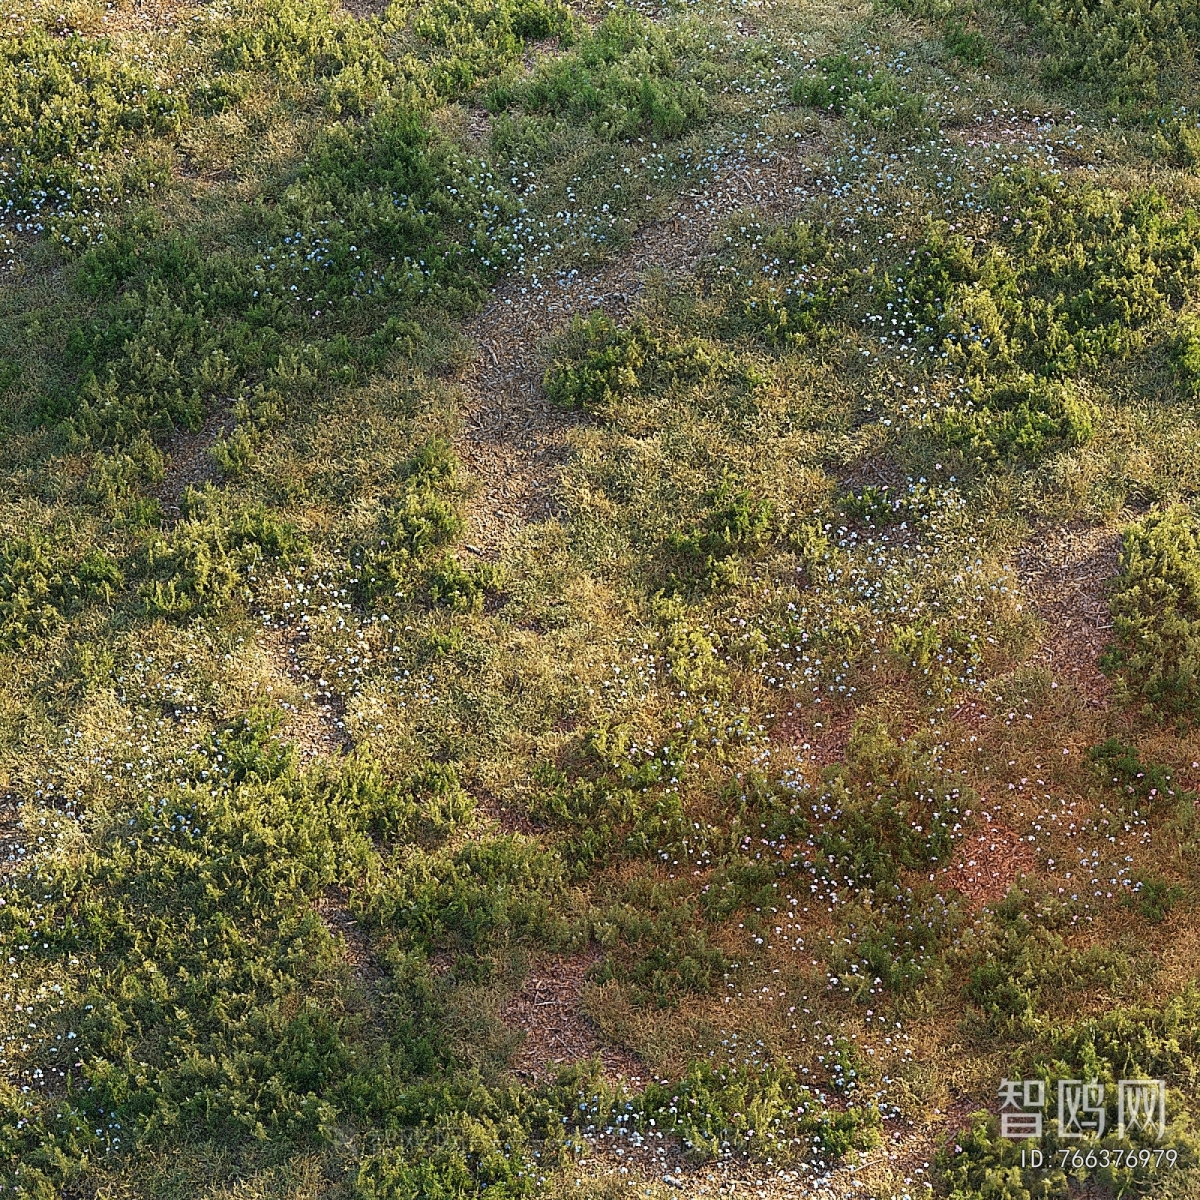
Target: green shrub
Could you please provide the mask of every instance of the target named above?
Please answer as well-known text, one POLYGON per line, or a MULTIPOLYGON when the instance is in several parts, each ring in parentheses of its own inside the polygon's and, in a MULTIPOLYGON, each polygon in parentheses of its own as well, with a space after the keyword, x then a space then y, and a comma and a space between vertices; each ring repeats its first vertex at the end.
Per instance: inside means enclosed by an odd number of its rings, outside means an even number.
POLYGON ((1016 367, 1038 376, 1061 377, 1125 354, 1142 344, 1144 329, 1183 303, 1195 288, 1200 225, 1193 210, 1172 214, 1162 196, 1152 191, 1124 195, 1023 170, 997 177, 991 188, 991 202, 999 224, 995 241, 969 243, 943 226, 933 225, 902 271, 883 288, 884 305, 902 333, 978 375, 1000 380, 1016 367))
POLYGON ((209 451, 210 458, 224 478, 234 479, 244 473, 257 457, 254 439, 247 427, 240 424, 231 434, 219 436, 213 443, 209 451))
POLYGON ((1172 771, 1159 765, 1142 763, 1135 747, 1129 745, 1114 737, 1089 750, 1087 756, 1099 775, 1116 786, 1122 797, 1123 811, 1158 812, 1172 809, 1189 811, 1198 797, 1195 792, 1178 784, 1172 771))
POLYGON ((352 548, 350 558, 355 594, 363 603, 378 604, 423 598, 435 605, 459 611, 475 611, 481 606, 484 596, 499 587, 499 570, 486 562, 467 567, 447 550, 460 536, 465 526, 454 494, 459 463, 446 442, 435 438, 419 448, 401 468, 397 492, 376 519, 372 543, 352 548))
POLYGON ((1154 924, 1161 923, 1184 894, 1183 888, 1159 876, 1148 874, 1136 882, 1132 891, 1126 898, 1129 904, 1139 912, 1142 917, 1154 924))
POLYGON ((7 208, 18 219, 36 224, 66 218, 68 228, 78 214, 97 233, 102 225, 101 207, 107 208, 111 192, 120 189, 119 179, 103 167, 104 158, 141 136, 177 132, 188 111, 182 94, 158 87, 152 70, 119 57, 106 39, 86 38, 73 31, 60 38, 37 24, 23 33, 0 40, 0 208, 7 208))
POLYGON ((596 983, 617 979, 630 985, 634 1003, 672 1008, 687 994, 709 994, 731 968, 727 956, 711 939, 695 900, 677 890, 642 877, 629 883, 618 902, 595 908, 590 917, 593 935, 608 952, 592 973, 596 983))
MULTIPOLYGON (((726 327, 732 335, 751 330, 773 347, 804 346, 824 329, 835 299, 846 290, 842 276, 836 265, 836 251, 824 228, 805 221, 796 221, 764 232, 760 226, 739 227, 738 234, 730 238, 734 246, 733 277, 735 281, 726 327)), ((719 266, 717 279, 730 273, 719 266)))
POLYGON ((1154 141, 1156 153, 1171 165, 1177 167, 1194 167, 1200 164, 1200 130, 1194 122, 1175 118, 1161 121, 1154 141))
POLYGON ((839 886, 846 881, 860 889, 895 883, 905 869, 925 870, 948 859, 953 845, 953 830, 963 806, 963 796, 939 777, 916 745, 896 743, 881 725, 865 725, 853 734, 844 767, 832 773, 829 790, 822 803, 831 810, 816 838, 817 853, 815 864, 820 873, 839 886))
POLYGON ((429 600, 433 605, 461 612, 477 612, 482 606, 485 596, 496 591, 499 585, 500 575, 498 568, 487 562, 466 566, 456 557, 448 555, 436 561, 428 573, 427 584, 429 600))
POLYGON ((707 381, 735 382, 739 375, 748 383, 747 372, 741 371, 729 350, 702 337, 681 338, 675 330, 656 331, 644 317, 638 317, 627 327, 620 327, 600 311, 585 317, 576 317, 559 342, 555 356, 543 379, 549 399, 563 407, 603 412, 621 400, 640 395, 660 395, 682 387, 693 387, 707 381))
POLYGON ((289 84, 319 84, 321 94, 335 114, 345 108, 360 115, 369 101, 380 97, 395 80, 396 66, 389 61, 376 31, 326 0, 287 0, 283 3, 261 3, 254 0, 239 0, 232 19, 220 31, 219 65, 226 70, 207 85, 198 100, 209 110, 224 108, 238 98, 240 79, 231 72, 264 71, 289 84))
POLYGON ((524 1125, 513 1116, 497 1121, 487 1116, 471 1117, 464 1113, 445 1117, 432 1128, 415 1129, 406 1146, 382 1150, 367 1156, 358 1168, 353 1194, 356 1200, 474 1200, 485 1195, 493 1200, 516 1200, 537 1194, 541 1169, 524 1125))
POLYGON ((854 923, 858 933, 853 945, 837 947, 829 957, 829 969, 858 1003, 874 1004, 878 987, 899 995, 911 993, 924 984, 938 955, 958 932, 961 920, 958 908, 924 885, 901 892, 893 887, 893 898, 855 912, 854 923))
POLYGON ((99 452, 94 456, 85 487, 88 498, 115 514, 137 497, 142 486, 160 482, 164 475, 164 462, 162 454, 148 437, 143 435, 124 448, 107 453, 99 452))
POLYGON ((995 908, 986 926, 978 929, 972 940, 966 996, 981 1008, 995 1028, 1031 1031, 1045 995, 1119 984, 1129 973, 1129 963, 1122 953, 1100 946, 1079 949, 1069 946, 1061 935, 1034 922, 1028 912, 1003 903, 995 908))
POLYGON ((81 555, 66 553, 43 535, 35 533, 26 537, 6 540, 0 544, 0 647, 15 648, 52 634, 85 604, 95 601, 110 601, 123 584, 123 575, 117 563, 105 551, 95 547, 81 555))
POLYGON ((645 1090, 642 1112, 678 1135, 691 1155, 702 1161, 723 1158, 732 1151, 777 1164, 813 1157, 829 1162, 853 1150, 867 1150, 879 1142, 880 1122, 878 1109, 851 1104, 842 1112, 821 1105, 809 1089, 801 1085, 791 1067, 769 1064, 761 1066, 703 1063, 693 1065, 682 1079, 673 1084, 653 1084, 645 1090))
POLYGON ((574 123, 587 124, 596 135, 614 140, 627 140, 644 133, 660 139, 676 138, 704 118, 708 107, 703 89, 686 75, 667 33, 653 22, 631 10, 619 8, 609 13, 593 31, 583 34, 572 54, 543 62, 528 83, 493 95, 493 107, 503 108, 516 99, 529 111, 557 115, 574 123))
POLYGON ((385 788, 376 768, 356 757, 346 774, 299 776, 290 750, 274 738, 278 715, 256 710, 213 734, 181 779, 127 810, 118 808, 77 853, 47 862, 40 878, 16 883, 0 916, 0 934, 6 954, 23 955, 36 928, 39 960, 53 967, 71 965, 71 983, 39 1020, 38 1063, 78 1070, 82 1085, 46 1109, 47 1121, 29 1125, 30 1110, 7 1096, 0 1105, 0 1169, 10 1171, 36 1149, 44 1171, 60 1181, 96 1147, 116 1157, 184 1136, 200 1136, 238 1146, 248 1138, 320 1139, 340 1112, 360 1112, 364 1093, 354 1077, 363 1067, 360 1033, 337 996, 338 965, 331 940, 314 909, 314 899, 326 885, 361 872, 372 851, 366 815, 385 788))
POLYGON ((1091 439, 1098 413, 1094 405, 1080 397, 1071 382, 1040 379, 1026 375, 1018 375, 989 389, 974 407, 949 410, 941 419, 939 431, 949 444, 959 446, 984 461, 1006 458, 1035 460, 1054 450, 1082 445, 1091 439))
MULTIPOLYGON (((1000 1121, 986 1112, 974 1113, 969 1131, 958 1134, 954 1147, 945 1146, 937 1154, 937 1172, 949 1200, 1066 1200, 1085 1186, 1101 1187, 1111 1196, 1155 1194, 1157 1185, 1155 1165, 1159 1151, 1174 1150, 1180 1168, 1196 1163, 1197 1141, 1183 1128, 1171 1128, 1162 1140, 1153 1140, 1140 1132, 1135 1140, 1117 1138, 1115 1111, 1109 1114, 1105 1136, 1083 1142, 1059 1138, 1053 1116, 1049 1115, 1040 1141, 1009 1140, 999 1136, 1000 1121), (1148 1149, 1150 1166, 1130 1168, 1099 1165, 1106 1159, 1116 1161, 1115 1151, 1126 1152, 1139 1146, 1148 1149), (1043 1152, 1042 1166, 1035 1168, 1027 1165, 1035 1146, 1043 1152), (1085 1162, 1090 1152, 1095 1168, 1072 1163, 1077 1151, 1085 1162)), ((1047 1096, 1051 1094, 1052 1082, 1046 1085, 1047 1096)), ((1054 1100, 1048 1104, 1053 1114, 1054 1100)), ((1085 1073, 1083 1079, 1095 1078, 1085 1073)))
POLYGON ((943 25, 943 38, 947 49, 954 57, 971 66, 980 67, 988 60, 990 48, 987 39, 975 30, 969 29, 959 18, 952 18, 943 25))
POLYGON ((161 232, 154 220, 138 215, 83 257, 78 274, 78 288, 97 301, 93 316, 70 332, 58 389, 42 401, 43 418, 60 420, 64 434, 75 442, 124 445, 146 431, 157 436, 179 427, 195 430, 213 409, 231 406, 244 429, 219 443, 215 453, 223 470, 234 475, 248 464, 255 434, 277 422, 330 382, 351 380, 361 365, 375 365, 399 345, 415 345, 412 327, 399 314, 429 300, 456 311, 472 308, 514 255, 510 226, 516 203, 485 162, 466 157, 453 141, 435 136, 421 112, 389 103, 358 124, 336 124, 316 138, 296 177, 272 205, 245 205, 232 215, 229 245, 201 247, 195 238, 161 232), (258 235, 251 246, 243 232, 258 235))
POLYGON ((1079 82, 1098 94, 1113 110, 1143 119, 1166 95, 1159 84, 1165 73, 1173 74, 1190 61, 1190 45, 1200 34, 1195 8, 1178 0, 1150 5, 1124 0, 1096 6, 1083 0, 1021 0, 1015 6, 1035 28, 1050 53, 1043 71, 1050 82, 1079 82))
POLYGON ((1189 508, 1179 505, 1149 514, 1125 530, 1120 569, 1110 602, 1114 623, 1114 644, 1100 660, 1105 670, 1119 680, 1128 697, 1143 700, 1148 710, 1158 713, 1194 717, 1200 704, 1200 547, 1194 518, 1189 508))
POLYGON ((794 103, 841 115, 849 114, 882 129, 913 130, 923 128, 927 123, 923 97, 905 90, 895 75, 886 69, 871 71, 867 65, 842 54, 823 58, 817 64, 817 73, 803 77, 794 84, 791 95, 794 103))
POLYGON ((377 543, 355 552, 354 568, 357 575, 359 593, 365 602, 410 596, 414 583, 414 570, 428 556, 458 538, 464 526, 455 505, 433 493, 415 490, 406 492, 379 518, 377 543))
POLYGON ((1055 1031, 1051 1052, 1054 1060, 1052 1064, 1084 1073, 1079 1077, 1094 1078, 1106 1083, 1135 1078, 1163 1079, 1173 1086, 1190 1090, 1200 1078, 1200 991, 1191 985, 1161 1006, 1117 1007, 1098 1016, 1081 1019, 1055 1031))
POLYGON ((414 33, 449 53, 432 63, 431 84, 441 95, 457 96, 501 70, 506 64, 520 59, 526 39, 542 39, 557 36, 568 42, 572 40, 573 24, 570 8, 559 0, 502 0, 498 3, 489 3, 484 0, 434 0, 421 6, 413 19, 414 33))
POLYGON ((685 586, 703 581, 712 589, 733 581, 728 570, 722 570, 733 555, 753 553, 767 543, 772 533, 773 511, 769 502, 752 497, 726 467, 715 488, 704 497, 706 508, 701 518, 688 530, 675 531, 668 535, 665 545, 675 567, 672 576, 674 582, 685 586))
POLYGON ((547 371, 544 382, 547 394, 554 403, 566 408, 581 408, 591 411, 601 410, 625 392, 636 390, 640 385, 638 373, 645 360, 633 331, 619 327, 603 313, 597 312, 585 317, 575 317, 562 344, 562 351, 547 371))
POLYGON ((414 845, 398 851, 391 866, 365 897, 364 913, 375 927, 397 938, 401 946, 428 949, 456 944, 466 951, 480 952, 511 939, 544 938, 552 934, 557 924, 554 902, 562 887, 562 866, 557 856, 516 835, 470 842, 455 851, 427 852, 414 845))
POLYGON ((1023 1165, 1021 1151, 1028 1143, 1018 1144, 999 1137, 999 1120, 985 1112, 973 1114, 969 1130, 957 1134, 955 1147, 941 1149, 937 1159, 938 1174, 950 1200, 1065 1200, 1069 1193, 1066 1176, 1052 1157, 1047 1160, 1045 1168, 1034 1170, 1023 1165))
POLYGON ((1188 319, 1180 322, 1180 328, 1171 343, 1171 357, 1177 376, 1187 392, 1194 398, 1200 397, 1200 324, 1193 319, 1188 319))
POLYGON ((201 493, 185 493, 183 506, 187 519, 180 521, 171 532, 152 538, 145 547, 143 562, 147 577, 140 590, 146 610, 151 615, 182 617, 194 612, 217 609, 238 595, 248 596, 247 585, 255 570, 273 563, 282 565, 302 559, 306 553, 305 543, 292 525, 260 505, 231 509, 219 492, 210 488, 201 493))
POLYGON ((335 125, 317 140, 299 182, 289 190, 273 219, 273 236, 254 265, 256 298, 273 297, 317 311, 384 300, 434 300, 453 309, 472 308, 514 254, 509 225, 518 207, 487 162, 468 158, 454 142, 434 136, 421 113, 389 105, 360 125, 335 125))
MULTIPOLYGON (((1167 1132, 1160 1141, 1156 1131, 1140 1130, 1123 1141, 1117 1138, 1117 1081, 1124 1079, 1162 1079, 1172 1087, 1191 1089, 1200 1075, 1196 1021, 1200 997, 1192 986, 1160 1007, 1115 1008, 1096 1018, 1086 1018, 1049 1029, 1049 1048, 1034 1064, 1008 1074, 1024 1078, 1096 1080, 1105 1085, 1106 1134, 1091 1143, 1094 1150, 1148 1146, 1153 1151, 1174 1149, 1183 1168, 1195 1164, 1200 1147, 1186 1120, 1172 1112, 1174 1093, 1168 1091, 1167 1132)), ((938 1169, 953 1200, 974 1200, 981 1196, 1010 1200, 1073 1195, 1060 1164, 1059 1150, 1080 1145, 1077 1141, 1064 1142, 1058 1138, 1055 1120, 1048 1118, 1040 1144, 1048 1170, 1032 1170, 1021 1165, 1022 1151, 1035 1143, 998 1138, 998 1120, 982 1113, 975 1116, 970 1133, 938 1154, 938 1169)), ((1100 1185, 1116 1195, 1153 1192, 1152 1169, 1107 1166, 1087 1173, 1100 1185)))

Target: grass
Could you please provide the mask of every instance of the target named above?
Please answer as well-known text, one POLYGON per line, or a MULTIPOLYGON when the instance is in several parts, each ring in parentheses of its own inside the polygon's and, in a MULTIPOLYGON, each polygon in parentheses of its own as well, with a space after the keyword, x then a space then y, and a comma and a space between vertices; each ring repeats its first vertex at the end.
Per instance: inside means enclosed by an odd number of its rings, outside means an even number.
POLYGON ((353 13, 324 0, 243 0, 212 6, 35 2, 0 19, 0 793, 3 798, 0 1185, 13 1195, 425 1198, 708 1195, 741 1184, 774 1195, 1005 1197, 1197 1193, 1197 1086, 1195 658, 1197 255, 1194 23, 1185 7, 743 4, 572 7, 554 0, 428 0, 353 13), (1039 1147, 1057 1166, 1037 1173, 997 1122, 1000 1078, 1103 1081, 1108 1128, 1080 1145, 1109 1165, 1061 1162, 1053 1118, 1039 1147), (1166 1133, 1117 1138, 1116 1081, 1144 1075, 1167 1082, 1166 1133), (489 471, 546 488, 554 506, 536 520, 491 505, 489 471), (530 434, 473 435, 502 393, 531 395, 530 434), (529 979, 588 963, 577 1001, 539 1002, 529 979), (1111 1156, 1154 1146, 1175 1156, 1168 1165, 1111 1156))

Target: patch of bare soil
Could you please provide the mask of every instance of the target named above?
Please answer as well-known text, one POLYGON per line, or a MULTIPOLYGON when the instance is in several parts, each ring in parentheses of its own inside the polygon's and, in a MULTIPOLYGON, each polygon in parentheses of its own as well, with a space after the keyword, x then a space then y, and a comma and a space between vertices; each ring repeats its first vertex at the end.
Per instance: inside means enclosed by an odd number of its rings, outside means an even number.
POLYGON ((495 557, 504 539, 521 526, 550 519, 555 512, 553 484, 568 452, 568 432, 583 419, 580 414, 556 408, 545 395, 542 381, 549 363, 544 344, 576 315, 601 310, 616 318, 624 315, 638 296, 645 272, 657 268, 681 274, 697 261, 707 234, 694 233, 690 242, 656 225, 642 230, 633 251, 617 262, 588 275, 573 273, 542 281, 513 280, 498 287, 492 304, 466 327, 466 335, 480 345, 477 357, 465 380, 464 431, 457 448, 461 458, 483 487, 471 513, 468 541, 487 557, 495 557))
POLYGON ((150 495, 160 502, 166 520, 173 522, 180 518, 180 502, 188 486, 198 489, 215 477, 215 465, 209 452, 219 436, 233 425, 231 419, 225 412, 209 415, 197 431, 177 431, 163 445, 165 463, 163 479, 150 490, 150 495))
POLYGON ((338 757, 350 748, 351 742, 345 728, 345 704, 340 694, 332 690, 320 690, 320 680, 314 680, 303 662, 303 648, 307 641, 307 632, 291 627, 277 627, 259 632, 258 639, 268 661, 278 675, 314 698, 302 706, 280 704, 290 714, 281 734, 284 739, 293 743, 302 760, 338 757))
POLYGON ((1112 624, 1108 606, 1108 586, 1118 571, 1120 535, 1107 528, 1074 524, 1039 531, 1017 555, 1017 569, 1026 595, 1046 628, 1034 661, 1044 665, 1060 683, 1069 683, 1090 708, 1107 708, 1111 685, 1098 668, 1098 659, 1110 640, 1112 624))
POLYGON ((537 824, 523 807, 517 804, 503 802, 492 793, 483 789, 473 788, 472 793, 476 800, 479 811, 507 834, 515 833, 527 836, 535 836, 543 831, 543 827, 537 824))
POLYGON ((719 224, 733 212, 750 208, 780 218, 797 207, 797 180, 810 178, 803 158, 811 146, 799 145, 770 168, 739 164, 720 172, 704 187, 694 187, 679 196, 676 215, 641 228, 630 251, 616 261, 591 272, 571 271, 547 278, 510 280, 496 289, 492 303, 466 326, 464 333, 480 348, 464 380, 463 432, 456 447, 460 457, 481 486, 470 516, 467 541, 486 557, 497 557, 502 542, 521 526, 550 519, 555 513, 554 482, 568 452, 569 432, 585 418, 550 405, 542 385, 547 366, 546 343, 576 316, 600 310, 619 319, 634 305, 651 271, 670 279, 691 276, 707 252, 709 239, 719 224))
POLYGON ((358 982, 369 988, 374 986, 381 977, 381 972, 370 950, 368 940, 348 908, 348 895, 343 888, 329 887, 316 902, 316 911, 330 932, 342 942, 347 960, 358 982))
POLYGON ((843 761, 853 728, 856 712, 852 709, 845 712, 822 714, 821 728, 815 728, 812 722, 804 717, 798 708, 780 714, 771 728, 771 741, 779 745, 792 747, 801 762, 819 769, 843 761))
POLYGON ((587 972, 598 956, 594 953, 547 959, 534 963, 521 990, 504 1007, 500 1017, 509 1028, 520 1030, 526 1035, 513 1065, 517 1073, 532 1082, 549 1078, 563 1065, 589 1060, 599 1055, 607 1074, 613 1078, 623 1077, 631 1087, 638 1088, 649 1082, 649 1072, 640 1061, 628 1053, 606 1047, 600 1042, 597 1029, 582 1009, 581 994, 587 972))
POLYGON ((341 6, 346 12, 359 19, 367 19, 381 17, 386 13, 390 0, 341 0, 341 6))
POLYGON ((954 861, 938 873, 941 880, 962 894, 971 912, 1001 900, 1022 875, 1034 873, 1038 866, 1036 855, 1030 845, 1008 826, 992 821, 985 828, 970 834, 960 845, 954 861))

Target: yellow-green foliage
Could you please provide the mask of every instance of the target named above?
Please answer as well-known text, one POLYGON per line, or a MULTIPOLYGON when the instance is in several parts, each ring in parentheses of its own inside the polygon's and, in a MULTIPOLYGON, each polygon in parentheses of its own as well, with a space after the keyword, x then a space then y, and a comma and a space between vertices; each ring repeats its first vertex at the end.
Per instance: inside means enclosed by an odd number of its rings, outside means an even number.
POLYGON ((817 63, 817 73, 802 77, 793 87, 791 95, 794 102, 839 115, 849 114, 882 129, 915 130, 925 127, 926 119, 923 98, 918 94, 905 90, 895 75, 887 70, 871 71, 868 66, 846 54, 825 57, 817 63))
POLYGON ((551 400, 564 407, 603 411, 621 399, 643 394, 660 394, 696 386, 708 381, 740 378, 752 382, 751 374, 743 370, 725 347, 701 337, 680 337, 677 330, 656 329, 643 319, 636 319, 629 327, 621 327, 600 312, 575 318, 561 340, 558 354, 545 374, 544 385, 551 400))
POLYGON ((997 224, 995 240, 973 242, 936 225, 884 290, 886 314, 896 317, 902 330, 943 362, 966 373, 971 399, 944 412, 939 425, 947 440, 985 459, 1010 456, 1030 458, 1089 441, 1095 428, 1096 409, 1073 384, 1072 377, 1143 348, 1160 322, 1195 293, 1200 261, 1200 226, 1192 209, 1177 214, 1154 192, 1125 196, 1028 172, 1017 172, 992 184, 991 201, 997 224))
POLYGON ((79 554, 38 533, 25 537, 5 540, 0 545, 0 645, 12 648, 55 632, 83 605, 92 600, 110 600, 123 583, 122 573, 117 563, 101 549, 95 547, 79 554))
POLYGON ((1179 505, 1151 514, 1129 527, 1124 534, 1120 574, 1111 601, 1116 642, 1104 659, 1105 668, 1121 680, 1130 695, 1159 713, 1195 716, 1200 699, 1200 545, 1195 518, 1188 507, 1179 505))
POLYGON ((144 551, 144 572, 148 577, 139 589, 148 614, 182 617, 200 609, 213 609, 238 596, 248 597, 247 582, 258 571, 296 561, 304 556, 304 544, 292 525, 261 506, 230 509, 215 490, 185 495, 183 506, 187 516, 169 534, 151 537, 144 551))
MULTIPOLYGON (((621 1176, 594 1184, 596 1140, 664 1151, 683 1192, 781 1169, 813 1181, 884 1134, 899 1156, 871 1162, 868 1191, 1016 1200, 1067 1194, 1064 1174, 1028 1175, 992 1126, 948 1127, 945 1088, 994 1107, 997 1077, 1166 1078, 1170 1146, 1192 1164, 1198 1021, 1186 950, 1196 917, 1194 742, 1194 716, 1197 537, 1189 508, 1156 508, 1129 530, 1113 596, 1115 701, 1099 704, 1071 598, 1100 588, 1086 524, 1131 504, 1196 494, 1200 227, 1192 210, 1196 143, 1188 14, 1173 4, 995 13, 959 0, 905 0, 867 12, 777 4, 588 12, 557 0, 241 0, 206 6, 26 0, 0 21, 0 940, 0 1192, 6 1195, 306 1194, 377 1200, 530 1200, 621 1191, 621 1176), (534 1080, 516 1070, 521 1023, 548 972, 589 1018, 605 1059, 534 1080), (905 1175, 912 1148, 957 1131, 935 1177, 905 1175), (612 1053, 636 1056, 645 1087, 611 1081, 612 1053)), ((1114 1195, 1162 1183, 1128 1170, 1098 1179, 1114 1195)))
POLYGON ((778 1162, 786 1162, 814 1151, 836 1158, 853 1149, 866 1150, 879 1143, 879 1124, 870 1110, 850 1106, 846 1112, 830 1112, 801 1084, 794 1071, 785 1067, 765 1066, 759 1071, 747 1067, 704 1064, 693 1067, 679 1084, 653 1086, 647 1090, 645 1103, 649 1111, 659 1113, 680 1135, 689 1151, 702 1161, 719 1158, 732 1145, 778 1162))
POLYGON ((575 50, 564 58, 548 62, 525 84, 515 87, 500 84, 492 93, 493 107, 502 108, 518 103, 531 112, 552 114, 574 122, 585 122, 600 136, 617 140, 647 133, 660 138, 675 138, 704 118, 708 105, 704 90, 683 71, 671 38, 652 22, 633 11, 619 9, 605 17, 595 30, 582 35, 575 50))
POLYGON ((1044 68, 1047 78, 1056 82, 1079 81, 1096 90, 1114 109, 1142 117, 1150 106, 1169 100, 1172 90, 1164 82, 1188 67, 1192 53, 1191 46, 1200 31, 1194 7, 1178 0, 1152 4, 1131 0, 1095 5, 1079 0, 1024 0, 1016 6, 1037 30, 1050 53, 1044 68))
POLYGON ((422 445, 401 468, 398 485, 374 521, 371 541, 352 547, 349 555, 355 594, 365 603, 382 606, 425 599, 435 605, 461 611, 479 609, 485 594, 498 586, 499 574, 493 564, 465 565, 449 551, 463 531, 460 503, 454 495, 459 463, 445 440, 435 438, 422 445))
POLYGON ((108 41, 70 34, 57 38, 49 30, 35 27, 21 36, 5 36, 0 43, 0 206, 37 229, 59 220, 90 223, 94 233, 102 221, 101 211, 122 188, 120 170, 108 171, 106 157, 129 143, 156 133, 178 132, 188 113, 183 96, 169 88, 160 88, 147 68, 116 55, 108 41))
POLYGON ((1142 344, 1146 327, 1178 306, 1193 292, 1197 278, 1200 225, 1191 209, 1177 216, 1154 191, 1126 196, 1025 171, 995 182, 991 198, 999 229, 993 242, 970 244, 960 235, 935 227, 899 275, 888 298, 915 335, 938 348, 943 356, 973 371, 993 373, 1021 365, 1037 373, 1056 376, 1099 365, 1109 355, 1123 355, 1142 344))

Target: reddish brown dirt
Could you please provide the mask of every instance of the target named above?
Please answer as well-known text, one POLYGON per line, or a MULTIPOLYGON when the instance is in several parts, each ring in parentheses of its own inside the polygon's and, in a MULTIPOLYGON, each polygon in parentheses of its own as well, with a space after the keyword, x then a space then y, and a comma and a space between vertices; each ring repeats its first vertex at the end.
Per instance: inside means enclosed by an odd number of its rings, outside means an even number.
POLYGON ((1038 864, 1033 850, 1020 836, 1003 824, 991 821, 984 829, 971 832, 960 845, 954 862, 939 872, 939 878, 962 895, 971 911, 1001 900, 1021 875, 1035 872, 1038 864))
POLYGON ((816 767, 822 768, 844 759, 856 716, 855 710, 837 714, 825 713, 821 715, 823 728, 819 730, 809 728, 809 723, 796 711, 782 713, 771 728, 771 741, 781 745, 789 745, 796 749, 800 758, 816 767), (809 747, 806 751, 802 748, 806 742, 809 747))
POLYGON ((1090 708, 1107 708, 1111 687, 1098 666, 1098 659, 1110 641, 1112 627, 1108 607, 1108 586, 1118 571, 1120 535, 1108 528, 1074 524, 1038 531, 1017 556, 1017 568, 1027 597, 1044 624, 1044 633, 1034 661, 1044 665, 1060 683, 1069 684, 1090 708))
POLYGON ((507 1003, 501 1015, 507 1027, 520 1030, 526 1035, 514 1062, 516 1073, 532 1081, 551 1077, 559 1066, 599 1057, 609 1077, 624 1078, 631 1086, 639 1087, 650 1081, 649 1072, 640 1061, 628 1053, 602 1046, 594 1025, 582 1009, 581 994, 587 972, 597 958, 595 952, 567 957, 546 958, 533 964, 520 992, 507 1003))

